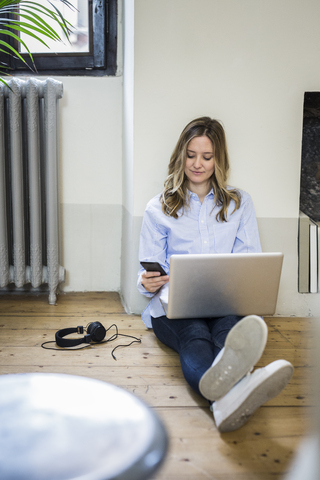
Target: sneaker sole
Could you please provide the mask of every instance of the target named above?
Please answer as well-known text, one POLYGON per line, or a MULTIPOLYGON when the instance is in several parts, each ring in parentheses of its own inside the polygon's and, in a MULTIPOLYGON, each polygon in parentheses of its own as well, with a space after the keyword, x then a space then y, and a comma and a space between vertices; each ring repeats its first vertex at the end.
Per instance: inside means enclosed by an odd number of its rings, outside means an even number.
POLYGON ((217 428, 221 433, 233 431, 244 425, 258 408, 266 402, 279 394, 285 387, 291 379, 293 372, 293 367, 289 362, 283 361, 282 366, 281 363, 274 372, 272 372, 276 363, 279 365, 279 361, 276 361, 264 368, 271 370, 269 376, 261 381, 243 401, 239 406, 230 416, 223 420, 217 428))
POLYGON ((256 316, 248 316, 237 323, 230 331, 226 339, 224 352, 218 363, 207 370, 200 380, 199 387, 201 394, 207 399, 213 401, 218 399, 226 395, 234 385, 250 371, 260 358, 264 350, 267 340, 268 329, 264 321, 260 318, 256 316))

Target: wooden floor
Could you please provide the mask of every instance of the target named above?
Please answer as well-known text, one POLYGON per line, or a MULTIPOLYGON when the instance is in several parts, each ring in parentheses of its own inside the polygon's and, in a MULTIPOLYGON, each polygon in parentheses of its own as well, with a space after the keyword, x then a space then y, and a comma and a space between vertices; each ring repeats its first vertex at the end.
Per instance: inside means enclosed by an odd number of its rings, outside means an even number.
MULTIPOLYGON (((126 315, 116 293, 60 294, 57 307, 48 305, 46 296, 0 296, 0 375, 23 372, 52 372, 86 376, 115 384, 136 395, 154 409, 162 419, 169 433, 170 443, 169 453, 163 466, 154 476, 153 480, 273 480, 283 478, 302 438, 308 430, 312 411, 312 383, 310 373, 312 369, 311 340, 313 334, 312 320, 307 318, 266 318, 269 334, 267 346, 258 366, 263 366, 276 359, 283 358, 292 362, 295 368, 294 375, 290 383, 282 393, 257 411, 245 426, 235 432, 220 434, 217 430, 206 401, 195 394, 186 384, 182 375, 177 354, 159 343, 151 330, 145 328, 139 316, 126 315), (120 333, 139 336, 143 343, 115 350, 116 362, 111 356, 111 350, 117 343, 105 344, 74 352, 45 350, 41 348, 41 342, 53 340, 56 330, 68 327, 84 326, 93 321, 99 321, 107 328, 116 322, 120 333)), ((125 343, 123 338, 118 343, 125 343)))

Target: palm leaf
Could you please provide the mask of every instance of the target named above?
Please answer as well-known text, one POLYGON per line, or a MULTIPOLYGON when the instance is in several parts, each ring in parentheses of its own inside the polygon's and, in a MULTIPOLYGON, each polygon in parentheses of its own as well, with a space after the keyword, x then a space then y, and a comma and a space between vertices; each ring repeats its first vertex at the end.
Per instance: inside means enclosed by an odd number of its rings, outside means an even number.
MULTIPOLYGON (((14 33, 10 31, 6 30, 0 30, 0 34, 10 36, 15 39, 19 41, 26 49, 28 53, 31 58, 32 62, 33 60, 32 55, 27 46, 25 42, 19 37, 14 33)), ((4 43, 6 43, 5 41, 4 43)))
MULTIPOLYGON (((25 63, 26 63, 25 61, 17 51, 8 43, 4 41, 0 40, 0 45, 4 46, 8 49, 12 51, 16 56, 25 63)), ((8 54, 10 54, 11 53, 4 50, 1 50, 4 52, 8 54)))
MULTIPOLYGON (((70 35, 72 26, 63 16, 59 9, 48 0, 48 6, 42 5, 35 1, 25 0, 0 0, 0 34, 2 38, 0 41, 0 51, 9 56, 15 56, 27 64, 17 49, 9 43, 3 35, 13 38, 19 46, 19 44, 24 46, 35 68, 32 55, 25 42, 20 38, 19 33, 23 33, 36 39, 48 48, 49 48, 45 41, 46 38, 60 42, 64 41, 55 29, 54 25, 59 26, 68 40, 70 35), (49 25, 48 20, 55 22, 53 26, 49 25)), ((8 74, 3 69, 8 69, 8 65, 1 63, 0 64, 0 74, 8 74)), ((70 8, 74 8, 68 0, 60 0, 61 3, 66 5, 70 8)), ((7 83, 2 79, 0 78, 0 83, 7 83)))
MULTIPOLYGON (((43 27, 41 28, 38 27, 34 24, 20 21, 15 23, 9 24, 3 24, 4 27, 12 29, 19 32, 28 33, 28 29, 30 32, 35 31, 46 36, 46 37, 51 39, 57 41, 61 40, 60 36, 55 33, 53 34, 48 30, 44 29, 43 27)), ((40 37, 34 37, 37 38, 41 42, 40 37)))
MULTIPOLYGON (((41 10, 42 14, 45 14, 52 18, 56 22, 57 22, 62 29, 67 38, 71 32, 70 27, 72 27, 70 23, 65 19, 59 9, 53 4, 52 4, 50 0, 48 0, 48 2, 54 10, 50 10, 50 9, 42 5, 41 6, 41 10)), ((32 6, 33 10, 36 10, 38 5, 34 2, 28 1, 29 0, 24 0, 24 5, 31 6, 32 6)), ((76 9, 72 5, 68 0, 60 0, 60 1, 71 9, 76 9)))
MULTIPOLYGON (((25 25, 30 28, 23 28, 23 26, 17 26, 15 27, 15 31, 23 33, 30 36, 34 38, 40 42, 48 48, 50 47, 41 39, 41 38, 34 34, 32 32, 33 28, 38 31, 40 29, 35 29, 36 28, 31 25, 25 24, 25 25)), ((17 42, 20 42, 27 50, 30 57, 30 53, 29 50, 26 45, 18 35, 13 36, 17 42)), ((13 37, 11 34, 10 30, 6 30, 6 35, 13 37)))
MULTIPOLYGON (((51 31, 59 38, 58 34, 55 31, 45 20, 35 13, 35 11, 28 11, 30 10, 23 8, 25 9, 20 9, 20 17, 23 17, 30 20, 30 16, 23 13, 22 12, 30 13, 33 21, 40 26, 47 28, 51 31)), ((71 31, 71 24, 68 25, 70 26, 66 29, 64 24, 63 23, 59 21, 58 17, 50 15, 46 12, 43 13, 46 15, 52 19, 52 18, 56 21, 66 34, 71 31)))
POLYGON ((23 13, 20 10, 19 18, 19 19, 13 19, 9 19, 10 24, 10 28, 15 28, 15 25, 19 25, 21 24, 21 20, 19 20, 21 18, 27 20, 35 25, 36 25, 45 32, 52 37, 57 37, 55 38, 59 39, 59 36, 52 27, 51 27, 43 20, 37 15, 27 15, 23 13))
MULTIPOLYGON (((42 15, 46 15, 54 20, 62 29, 67 37, 71 30, 72 26, 63 16, 56 6, 52 5, 50 1, 47 2, 53 7, 55 11, 53 11, 43 5, 39 5, 34 2, 24 1, 22 8, 20 8, 20 11, 24 11, 28 10, 23 6, 32 6, 32 12, 39 11, 42 15)), ((74 7, 66 0, 60 0, 62 3, 66 4, 69 8, 74 9, 74 7)), ((41 19, 43 22, 45 20, 41 19)))

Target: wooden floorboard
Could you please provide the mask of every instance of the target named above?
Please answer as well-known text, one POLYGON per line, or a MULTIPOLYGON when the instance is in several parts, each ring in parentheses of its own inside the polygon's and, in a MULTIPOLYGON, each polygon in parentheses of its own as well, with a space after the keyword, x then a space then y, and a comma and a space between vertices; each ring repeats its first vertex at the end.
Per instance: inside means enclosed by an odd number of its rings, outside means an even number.
MULTIPOLYGON (((132 393, 144 401, 159 414, 167 428, 170 440, 170 448, 162 469, 154 475, 153 480, 206 480, 262 480, 281 479, 288 469, 301 440, 308 431, 311 422, 314 402, 312 345, 313 339, 313 319, 292 317, 288 318, 266 318, 269 334, 266 349, 257 366, 261 367, 279 358, 284 358, 292 362, 295 368, 294 374, 288 386, 278 397, 269 401, 255 413, 248 423, 237 431, 222 435, 217 431, 207 402, 192 391, 186 384, 181 371, 178 355, 158 342, 152 331, 145 328, 140 317, 126 314, 116 293, 60 294, 56 307, 48 305, 46 295, 36 296, 22 296, 12 295, 0 296, 0 374, 37 372, 60 373, 90 377, 114 384, 132 393), (120 333, 135 336, 141 339, 141 343, 115 349, 116 361, 111 357, 111 351, 116 345, 129 343, 130 339, 122 338, 115 341, 74 351, 41 349, 42 342, 54 342, 55 332, 61 328, 83 326, 94 321, 101 321, 106 328, 116 323, 120 333)), ((106 336, 115 332, 113 326, 106 336)), ((46 346, 56 348, 55 342, 46 346)))

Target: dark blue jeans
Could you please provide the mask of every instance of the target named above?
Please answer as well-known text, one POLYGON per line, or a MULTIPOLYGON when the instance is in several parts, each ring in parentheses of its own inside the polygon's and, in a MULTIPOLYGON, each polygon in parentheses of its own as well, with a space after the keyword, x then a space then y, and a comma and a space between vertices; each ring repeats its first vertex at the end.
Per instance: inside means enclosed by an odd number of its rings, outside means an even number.
POLYGON ((165 316, 154 318, 152 316, 152 324, 155 335, 162 343, 179 353, 182 370, 185 378, 188 383, 197 393, 201 395, 198 385, 201 378, 205 372, 212 364, 215 358, 223 347, 227 336, 231 329, 242 317, 230 315, 222 318, 192 319, 180 319, 170 320, 165 316))

